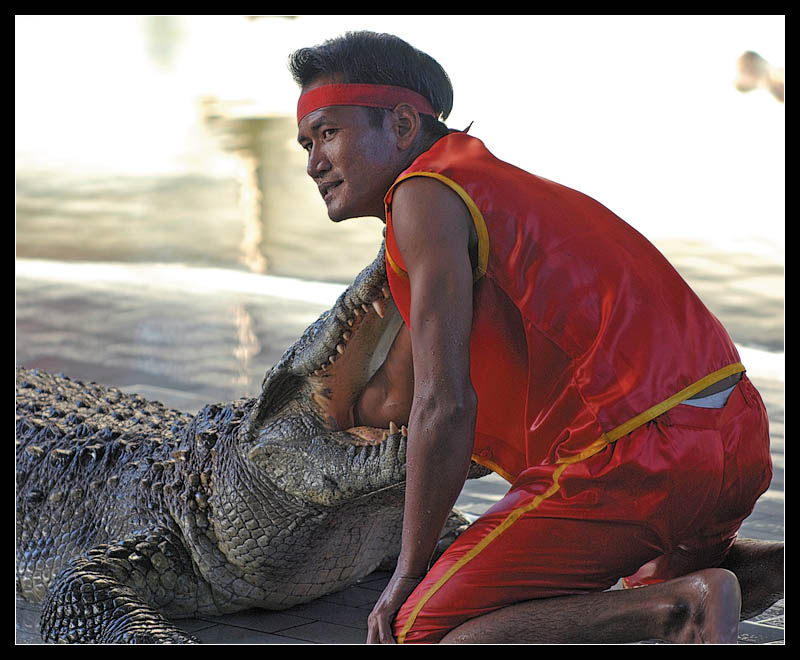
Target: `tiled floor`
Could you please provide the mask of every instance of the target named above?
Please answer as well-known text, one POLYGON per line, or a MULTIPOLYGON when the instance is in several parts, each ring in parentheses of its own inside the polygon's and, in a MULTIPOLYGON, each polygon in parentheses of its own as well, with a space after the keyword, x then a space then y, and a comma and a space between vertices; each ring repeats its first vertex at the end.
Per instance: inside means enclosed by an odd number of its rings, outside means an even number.
MULTIPOLYGON (((362 644, 366 637, 368 614, 389 577, 388 573, 376 572, 349 589, 282 612, 268 612, 253 610, 227 616, 188 620, 179 622, 182 627, 193 634, 204 644, 362 644)), ((740 624, 739 644, 784 644, 784 601, 782 600, 757 618, 740 624)), ((38 608, 23 601, 17 601, 17 644, 41 644, 37 629, 38 608)))

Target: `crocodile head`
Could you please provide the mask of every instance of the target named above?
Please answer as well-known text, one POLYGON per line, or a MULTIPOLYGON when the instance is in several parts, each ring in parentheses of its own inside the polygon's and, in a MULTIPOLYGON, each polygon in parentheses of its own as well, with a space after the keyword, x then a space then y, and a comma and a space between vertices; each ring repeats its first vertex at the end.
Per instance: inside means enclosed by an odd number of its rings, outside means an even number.
POLYGON ((265 476, 282 490, 302 499, 324 505, 332 505, 403 483, 405 475, 406 428, 351 427, 347 421, 358 397, 384 359, 403 321, 388 291, 383 246, 373 263, 365 268, 331 308, 313 323, 267 374, 260 394, 241 429, 244 448, 248 458, 265 476))

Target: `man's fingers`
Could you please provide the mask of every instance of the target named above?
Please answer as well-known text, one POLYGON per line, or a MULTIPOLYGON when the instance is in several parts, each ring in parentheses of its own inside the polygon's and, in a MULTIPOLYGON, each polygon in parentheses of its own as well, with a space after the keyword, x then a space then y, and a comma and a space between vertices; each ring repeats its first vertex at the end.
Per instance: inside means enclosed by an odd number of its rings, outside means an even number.
POLYGON ((397 642, 394 637, 390 619, 382 617, 376 615, 374 618, 370 618, 368 630, 367 641, 368 644, 393 644, 397 642))
POLYGON ((393 624, 395 616, 400 607, 419 582, 421 578, 394 575, 385 588, 368 617, 368 626, 367 643, 397 644, 393 632, 393 624))
POLYGON ((380 621, 380 643, 385 644, 395 644, 396 641, 393 635, 393 632, 390 620, 384 620, 386 619, 380 621))

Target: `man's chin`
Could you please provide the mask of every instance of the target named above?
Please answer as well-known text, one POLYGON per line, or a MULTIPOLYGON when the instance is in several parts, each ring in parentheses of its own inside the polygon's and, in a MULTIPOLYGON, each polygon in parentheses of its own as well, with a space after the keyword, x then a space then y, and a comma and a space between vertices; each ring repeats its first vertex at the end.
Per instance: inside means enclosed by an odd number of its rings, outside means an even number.
POLYGON ((341 215, 337 213, 333 213, 329 211, 328 216, 332 222, 337 223, 350 219, 351 216, 347 215, 341 215))
POLYGON ((337 223, 350 219, 380 217, 379 215, 369 213, 369 212, 364 209, 359 210, 337 207, 334 205, 329 205, 327 208, 327 213, 328 217, 332 222, 337 223))
POLYGON ((357 214, 351 213, 346 212, 346 211, 328 208, 328 217, 332 222, 337 223, 362 216, 357 214))

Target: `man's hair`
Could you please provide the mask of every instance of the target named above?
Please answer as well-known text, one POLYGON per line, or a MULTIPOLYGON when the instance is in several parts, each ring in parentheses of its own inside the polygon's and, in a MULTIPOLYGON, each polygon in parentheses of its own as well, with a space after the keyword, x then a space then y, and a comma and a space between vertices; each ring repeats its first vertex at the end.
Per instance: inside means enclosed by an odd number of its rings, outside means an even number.
MULTIPOLYGON (((336 77, 341 83, 360 84, 381 84, 398 86, 413 90, 428 99, 440 121, 427 115, 421 115, 422 127, 425 133, 441 136, 448 130, 443 122, 451 112, 453 103, 453 89, 449 77, 440 64, 431 57, 394 35, 362 31, 348 33, 327 41, 320 45, 297 50, 289 57, 289 68, 295 81, 301 88, 321 76, 336 77)), ((381 125, 387 111, 369 107, 374 123, 381 125)))

